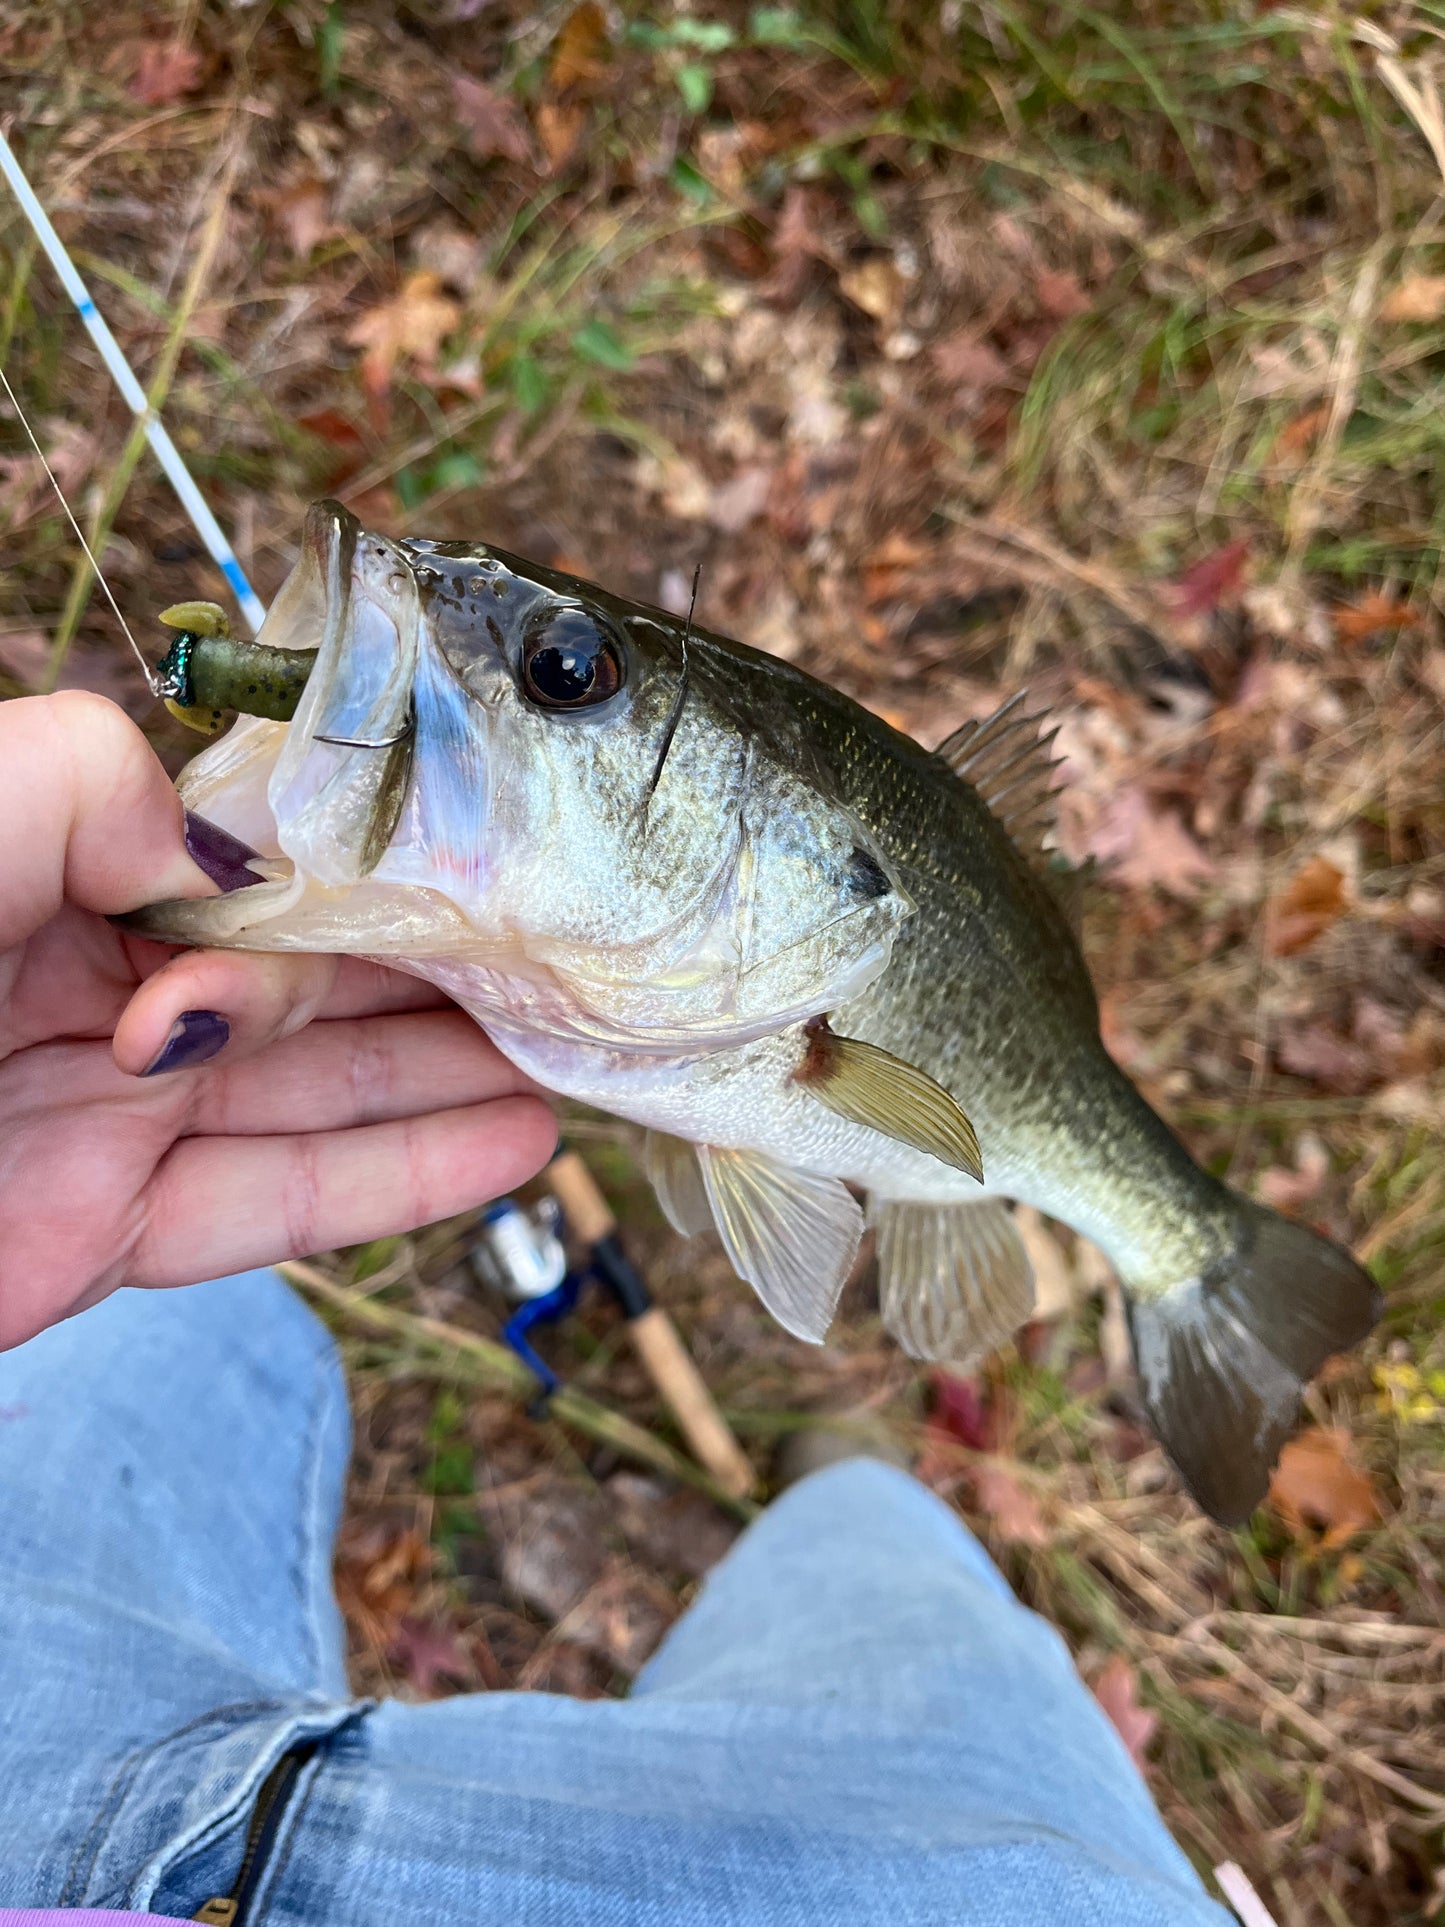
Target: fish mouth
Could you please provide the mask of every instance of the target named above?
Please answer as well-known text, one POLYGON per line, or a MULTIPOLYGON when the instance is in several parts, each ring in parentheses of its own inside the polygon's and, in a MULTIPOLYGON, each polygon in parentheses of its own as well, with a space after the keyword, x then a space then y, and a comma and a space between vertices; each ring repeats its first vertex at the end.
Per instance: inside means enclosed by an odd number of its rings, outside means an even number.
POLYGON ((271 869, 273 879, 285 866, 324 887, 344 889, 374 872, 396 828, 411 769, 419 616, 417 583, 409 561, 395 543, 366 531, 341 504, 322 500, 305 515, 299 558, 279 592, 257 641, 313 660, 293 716, 284 726, 247 719, 185 772, 180 787, 188 807, 279 860, 271 869), (248 756, 254 765, 246 790, 257 805, 259 782, 264 777, 264 811, 253 824, 231 819, 238 763, 248 756))

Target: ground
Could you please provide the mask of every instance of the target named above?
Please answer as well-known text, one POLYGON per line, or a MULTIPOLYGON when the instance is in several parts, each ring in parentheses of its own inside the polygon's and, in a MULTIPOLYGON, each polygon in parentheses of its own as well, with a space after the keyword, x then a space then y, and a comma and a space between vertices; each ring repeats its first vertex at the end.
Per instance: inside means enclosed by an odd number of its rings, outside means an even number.
MULTIPOLYGON (((1083 875, 1083 926, 1110 1049, 1214 1171, 1357 1246, 1389 1295, 1381 1332, 1312 1389, 1308 1433, 1250 1526, 1227 1533, 1191 1508, 1137 1419, 1115 1292, 1096 1255, 1060 1228, 1029 1220, 1044 1300, 1020 1343, 969 1378, 921 1373, 881 1335, 866 1263, 826 1350, 802 1348, 770 1324, 713 1247, 675 1240, 648 1199, 633 1132, 595 1115, 570 1120, 643 1264, 768 1483, 779 1441, 826 1405, 872 1412, 1068 1638, 1201 1872, 1234 1860, 1282 1927, 1442 1920, 1445 1477, 1445 1161, 1439 1149, 1445 1045, 1445 596, 1440 579, 1445 352, 1445 125, 1439 9, 1146 1, 1122 11, 1031 0, 838 0, 811 6, 535 6, 512 0, 151 5, 16 0, 0 23, 0 112, 26 168, 264 596, 293 560, 304 503, 329 491, 384 531, 485 538, 678 609, 701 562, 700 617, 826 677, 930 743, 1025 683, 1059 718, 1066 782, 1056 847, 1083 875)), ((637 1455, 677 1441, 603 1300, 543 1343, 572 1385, 600 1402, 590 1428, 535 1421, 467 1334, 495 1334, 502 1314, 465 1267, 466 1224, 320 1259, 316 1292, 347 1350, 359 1451, 338 1573, 363 1685, 415 1694, 507 1685, 618 1692, 738 1527, 728 1510, 637 1455)), ((0 356, 135 628, 159 654, 158 608, 223 587, 127 420, 53 277, 4 200, 0 356)), ((16 422, 0 426, 0 669, 5 694, 81 682, 124 702, 175 768, 195 743, 151 703, 16 422)))

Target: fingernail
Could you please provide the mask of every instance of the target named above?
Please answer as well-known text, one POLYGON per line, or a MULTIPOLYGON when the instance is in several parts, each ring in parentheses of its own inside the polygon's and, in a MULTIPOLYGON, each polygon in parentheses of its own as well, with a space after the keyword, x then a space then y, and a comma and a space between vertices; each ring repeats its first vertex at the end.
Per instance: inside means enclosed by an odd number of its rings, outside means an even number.
POLYGON ((185 814, 185 838, 188 854, 224 893, 256 884, 263 880, 247 867, 247 861, 258 854, 242 841, 209 821, 187 810, 185 814))
POLYGON ((174 1072, 203 1063, 215 1057, 226 1045, 230 1036, 230 1025, 222 1015, 210 1011, 198 1010, 183 1012, 173 1025, 162 1050, 141 1075, 150 1076, 174 1072))

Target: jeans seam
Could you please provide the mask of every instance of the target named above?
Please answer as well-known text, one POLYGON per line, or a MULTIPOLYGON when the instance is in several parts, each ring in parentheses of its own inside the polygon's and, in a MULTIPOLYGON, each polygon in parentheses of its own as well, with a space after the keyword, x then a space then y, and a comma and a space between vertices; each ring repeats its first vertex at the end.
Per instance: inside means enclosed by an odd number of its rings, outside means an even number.
POLYGON ((94 1870, 115 1819, 145 1762, 187 1735, 210 1724, 224 1729, 238 1723, 235 1717, 282 1710, 284 1702, 269 1699, 247 1702, 236 1702, 224 1707, 214 1708, 129 1754, 118 1766, 88 1832, 77 1845, 58 1900, 62 1907, 85 1904, 94 1870))
POLYGON ((319 1780, 329 1742, 341 1728, 337 1728, 322 1740, 301 1791, 301 1796, 283 1818, 283 1835, 271 1864, 266 1870, 264 1887, 257 1895, 258 1908, 243 1927, 261 1927, 270 1908, 272 1894, 276 1892, 288 1866, 296 1843, 300 1836, 301 1824, 319 1780))
POLYGON ((318 1571, 317 1548, 322 1538, 320 1515, 321 1510, 322 1442, 336 1394, 331 1367, 335 1354, 328 1337, 313 1353, 313 1367, 319 1377, 319 1395, 311 1401, 311 1411, 302 1453, 301 1490, 299 1496, 299 1535, 295 1574, 301 1617, 302 1643, 309 1672, 308 1691, 330 1691, 330 1683, 322 1680, 323 1635, 318 1604, 323 1584, 330 1584, 329 1561, 324 1575, 318 1571))

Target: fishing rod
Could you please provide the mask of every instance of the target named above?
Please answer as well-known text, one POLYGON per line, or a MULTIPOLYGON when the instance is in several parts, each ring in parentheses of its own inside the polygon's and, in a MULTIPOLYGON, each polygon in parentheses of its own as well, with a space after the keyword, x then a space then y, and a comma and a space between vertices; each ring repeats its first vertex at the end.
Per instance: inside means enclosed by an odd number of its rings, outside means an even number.
POLYGON ((236 555, 169 434, 152 406, 4 135, 0 131, 0 168, 120 393, 139 422, 160 465, 207 550, 230 586, 251 634, 258 633, 266 617, 266 607, 256 595, 236 555))

